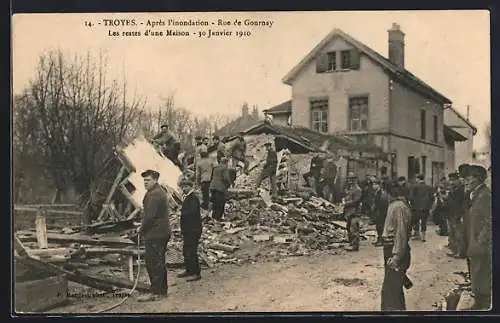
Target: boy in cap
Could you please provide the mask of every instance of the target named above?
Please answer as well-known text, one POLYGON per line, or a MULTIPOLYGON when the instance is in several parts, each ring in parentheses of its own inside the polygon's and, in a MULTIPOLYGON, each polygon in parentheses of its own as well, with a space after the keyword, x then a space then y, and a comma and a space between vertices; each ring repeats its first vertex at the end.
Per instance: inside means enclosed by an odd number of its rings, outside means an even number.
POLYGON ((384 278, 381 293, 381 311, 402 311, 406 310, 405 297, 403 287, 407 278, 406 272, 410 265, 410 250, 409 241, 411 230, 411 210, 406 197, 406 192, 401 185, 394 185, 390 194, 390 199, 382 236, 383 244, 384 270, 384 278))
POLYGON ((271 142, 265 142, 265 146, 267 150, 267 154, 266 161, 263 168, 260 176, 257 182, 257 188, 259 188, 261 184, 264 179, 269 178, 270 184, 270 192, 272 197, 276 197, 276 189, 277 191, 276 182, 276 175, 278 160, 276 151, 272 147, 271 142))
POLYGON ((186 281, 195 281, 201 279, 199 262, 197 250, 202 231, 202 227, 200 209, 200 202, 193 189, 193 182, 187 179, 182 179, 180 185, 184 195, 184 199, 182 204, 180 221, 181 233, 183 237, 183 251, 185 271, 177 276, 180 278, 187 277, 186 281))
POLYGON ((465 185, 466 197, 469 201, 466 213, 467 256, 469 261, 472 293, 474 294, 474 299, 475 303, 471 309, 476 310, 488 310, 491 306, 492 280, 492 224, 491 201, 491 193, 488 187, 484 183, 487 177, 487 171, 482 165, 472 164, 462 168, 461 176, 465 178, 465 185))
POLYGON ((157 300, 162 297, 166 297, 168 293, 167 276, 167 270, 165 264, 165 256, 167 245, 171 235, 169 216, 168 197, 158 183, 160 174, 153 170, 146 170, 140 174, 144 179, 144 184, 147 191, 143 200, 144 216, 139 231, 145 242, 145 252, 144 256, 147 270, 150 279, 151 287, 151 293, 139 298, 138 301, 152 301, 157 300))

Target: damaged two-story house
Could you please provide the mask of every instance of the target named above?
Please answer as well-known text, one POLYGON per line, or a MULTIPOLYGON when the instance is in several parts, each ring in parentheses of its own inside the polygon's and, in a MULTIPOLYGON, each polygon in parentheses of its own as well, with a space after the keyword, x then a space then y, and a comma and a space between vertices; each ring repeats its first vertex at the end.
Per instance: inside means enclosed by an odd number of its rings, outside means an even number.
POLYGON ((337 28, 330 33, 299 62, 281 81, 292 87, 292 99, 263 112, 272 117, 274 123, 283 125, 308 127, 316 131, 337 135, 347 135, 355 138, 359 142, 375 144, 391 155, 391 169, 389 174, 411 178, 423 173, 428 183, 436 183, 445 173, 446 152, 453 149, 453 142, 467 139, 443 124, 444 110, 451 105, 452 101, 406 70, 404 66, 405 35, 398 24, 394 24, 388 32, 389 59, 384 57, 372 49, 337 28))

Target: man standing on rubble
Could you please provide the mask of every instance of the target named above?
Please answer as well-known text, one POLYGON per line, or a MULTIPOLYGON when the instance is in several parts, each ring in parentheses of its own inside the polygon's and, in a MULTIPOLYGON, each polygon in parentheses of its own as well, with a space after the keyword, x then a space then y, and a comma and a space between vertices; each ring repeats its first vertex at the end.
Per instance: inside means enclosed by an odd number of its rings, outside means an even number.
POLYGON ((465 258, 465 233, 463 224, 463 220, 465 209, 463 206, 463 202, 465 198, 465 190, 464 185, 461 184, 457 173, 451 173, 448 175, 449 183, 449 193, 446 201, 448 210, 447 225, 449 241, 451 252, 447 255, 456 258, 465 258))
POLYGON ((168 199, 166 194, 158 183, 160 174, 153 170, 146 170, 140 174, 144 179, 144 184, 147 191, 143 199, 144 215, 139 231, 140 236, 145 242, 145 252, 144 256, 147 270, 150 279, 151 287, 151 293, 137 299, 140 301, 153 301, 167 296, 168 289, 167 280, 167 272, 165 262, 165 256, 167 245, 171 235, 169 219, 168 199))
POLYGON ((246 158, 246 154, 247 146, 244 137, 244 132, 240 132, 236 139, 236 140, 231 149, 232 165, 233 168, 235 168, 239 161, 244 163, 244 167, 243 172, 247 175, 248 171, 249 164, 246 158))
POLYGON ((227 166, 227 158, 223 157, 219 165, 215 166, 213 170, 212 175, 210 186, 211 198, 213 206, 212 209, 212 218, 218 221, 222 221, 223 216, 225 207, 228 189, 231 184, 231 180, 229 170, 227 166))
POLYGON ((433 199, 432 197, 433 193, 433 189, 425 183, 423 175, 418 175, 416 184, 412 186, 411 191, 412 224, 413 232, 412 238, 419 239, 423 242, 427 241, 426 240, 426 234, 427 222, 429 214, 430 209, 432 205, 433 199))
POLYGON ((491 306, 492 282, 492 225, 491 202, 491 193, 489 189, 485 184, 487 173, 486 169, 481 165, 473 164, 462 168, 462 175, 465 180, 465 191, 468 192, 468 208, 466 213, 467 223, 467 256, 469 260, 469 266, 472 292, 474 297, 474 304, 471 310, 488 310, 491 306))
POLYGON ((345 249, 348 251, 359 251, 360 235, 360 206, 362 194, 361 188, 357 185, 357 179, 354 173, 350 172, 347 177, 348 185, 346 195, 344 198, 344 213, 346 220, 346 227, 348 234, 349 246, 345 249))
POLYGON ((329 156, 325 161, 323 171, 324 184, 326 189, 325 198, 332 203, 336 203, 337 201, 336 183, 337 171, 337 166, 335 165, 335 161, 333 156, 329 156))
POLYGON ((405 297, 403 287, 410 288, 410 283, 406 275, 406 272, 410 265, 411 258, 410 254, 409 237, 411 230, 411 211, 409 207, 405 190, 401 186, 395 185, 391 191, 391 195, 382 236, 383 244, 384 270, 384 278, 381 293, 381 311, 402 311, 406 310, 405 297))
POLYGON ((272 197, 276 197, 277 193, 276 180, 276 176, 278 160, 276 151, 273 148, 271 142, 265 142, 265 146, 267 150, 267 154, 266 161, 263 168, 259 178, 257 181, 257 188, 259 188, 261 184, 264 179, 269 178, 270 184, 270 193, 272 197))
POLYGON ((202 196, 202 202, 201 206, 204 210, 208 210, 210 197, 210 192, 209 188, 213 170, 216 165, 215 161, 209 158, 207 150, 203 145, 200 151, 200 158, 196 166, 196 182, 197 186, 201 188, 202 196))
POLYGON ((219 136, 215 135, 212 140, 214 142, 209 150, 209 152, 214 151, 216 151, 217 161, 219 164, 222 157, 226 157, 225 144, 221 141, 219 136))
POLYGON ((170 132, 168 128, 168 125, 164 124, 165 125, 161 125, 161 132, 153 137, 153 143, 157 144, 160 148, 163 154, 177 165, 179 164, 178 157, 180 150, 180 144, 174 137, 170 132))
POLYGON ((321 175, 323 167, 323 159, 321 153, 316 153, 311 160, 310 168, 309 172, 304 174, 303 177, 307 184, 312 187, 316 195, 323 197, 323 186, 321 182, 321 175))
POLYGON ((374 192, 374 199, 372 208, 372 212, 374 216, 376 227, 377 235, 377 239, 374 245, 379 247, 383 245, 382 236, 389 203, 387 193, 382 185, 381 181, 377 179, 372 179, 372 185, 374 192))

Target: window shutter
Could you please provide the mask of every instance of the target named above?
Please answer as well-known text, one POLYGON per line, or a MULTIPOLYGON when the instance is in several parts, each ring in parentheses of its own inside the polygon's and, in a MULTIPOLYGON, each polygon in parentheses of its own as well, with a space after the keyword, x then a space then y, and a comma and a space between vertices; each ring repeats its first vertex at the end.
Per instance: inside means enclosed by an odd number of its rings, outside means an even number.
POLYGON ((319 73, 324 73, 327 71, 328 67, 328 58, 327 54, 321 53, 323 54, 319 54, 316 58, 316 72, 319 73))
POLYGON ((355 49, 352 49, 351 52, 350 57, 351 55, 351 64, 350 68, 356 70, 360 68, 360 54, 359 50, 355 49))

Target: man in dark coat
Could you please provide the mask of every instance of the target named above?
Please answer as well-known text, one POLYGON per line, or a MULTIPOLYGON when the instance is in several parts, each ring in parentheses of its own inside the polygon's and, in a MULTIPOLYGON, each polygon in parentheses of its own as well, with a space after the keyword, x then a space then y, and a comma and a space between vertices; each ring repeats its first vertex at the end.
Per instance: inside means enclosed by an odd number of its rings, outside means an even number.
POLYGON ((187 277, 187 281, 195 281, 201 279, 200 268, 197 250, 202 231, 202 226, 200 208, 200 202, 197 196, 194 192, 193 186, 193 182, 186 180, 182 180, 180 185, 184 195, 184 199, 182 204, 180 222, 181 233, 183 237, 183 253, 184 259, 185 271, 177 276, 180 278, 187 277))
POLYGON ((244 171, 244 173, 248 173, 248 171, 249 163, 246 157, 246 153, 247 147, 244 137, 244 133, 242 132, 241 131, 231 149, 232 164, 231 166, 232 168, 236 168, 237 163, 240 162, 244 163, 243 173, 244 171))
POLYGON ((460 182, 457 173, 451 173, 448 175, 449 183, 449 193, 446 201, 448 209, 447 224, 451 252, 447 255, 458 258, 465 258, 465 234, 463 220, 465 209, 463 206, 463 202, 465 198, 465 187, 460 182))
POLYGON ((276 181, 276 176, 278 160, 276 151, 272 148, 272 143, 266 141, 265 146, 267 150, 267 154, 266 161, 262 170, 260 176, 257 181, 257 188, 259 188, 261 184, 264 179, 269 178, 270 184, 270 190, 271 196, 276 197, 277 192, 276 181))
POLYGON ((469 193, 468 199, 469 203, 468 209, 466 214, 467 222, 466 230, 467 232, 467 256, 469 260, 471 283, 471 287, 475 302, 472 308, 474 310, 487 310, 491 308, 492 281, 492 224, 491 201, 491 193, 488 187, 484 183, 487 177, 487 172, 483 165, 469 165, 463 169, 462 175, 465 179, 465 191, 469 193))
POLYGON ((161 132, 153 137, 153 142, 159 146, 164 156, 170 159, 173 163, 179 167, 182 167, 180 162, 179 162, 178 158, 180 151, 180 144, 175 138, 169 130, 167 124, 161 126, 161 132))
POLYGON ((408 204, 406 196, 407 192, 400 186, 395 185, 391 191, 391 196, 389 204, 382 237, 384 248, 384 278, 381 293, 381 311, 402 311, 406 310, 405 297, 403 287, 409 288, 410 286, 404 283, 407 279, 406 272, 410 265, 411 259, 409 241, 411 229, 411 210, 408 204))
POLYGON ((202 196, 202 205, 201 205, 204 210, 208 210, 210 197, 210 192, 209 188, 212 175, 213 168, 216 166, 216 162, 208 157, 208 154, 205 148, 202 148, 200 152, 200 158, 197 163, 196 168, 196 185, 201 188, 202 196))
POLYGON ((377 239, 374 245, 377 246, 383 246, 382 236, 388 207, 388 194, 382 186, 381 180, 376 179, 372 181, 372 185, 374 192, 374 202, 372 207, 372 211, 374 215, 377 233, 377 239))
POLYGON ((215 166, 213 170, 211 179, 210 188, 212 203, 213 206, 212 211, 212 216, 214 220, 220 221, 222 220, 227 196, 227 191, 231 184, 230 172, 227 166, 227 158, 223 157, 219 165, 215 166))
POLYGON ((358 185, 356 176, 352 172, 347 175, 348 185, 346 194, 344 198, 344 215, 346 219, 346 228, 348 232, 349 246, 345 249, 348 251, 359 251, 360 235, 360 208, 362 193, 361 189, 358 185))
POLYGON ((316 153, 311 160, 310 168, 309 172, 305 173, 303 176, 304 179, 309 186, 312 186, 315 192, 318 196, 322 197, 323 193, 323 185, 321 181, 321 175, 323 167, 324 159, 321 153, 316 153))
POLYGON ((336 203, 337 201, 336 183, 337 171, 337 167, 334 159, 332 155, 325 160, 323 170, 323 174, 325 189, 326 190, 325 194, 325 198, 332 203, 336 203))
POLYGON ((165 192, 158 183, 159 173, 153 170, 147 170, 140 174, 144 179, 144 184, 147 191, 143 199, 144 215, 139 231, 140 235, 145 242, 145 252, 144 256, 147 270, 150 279, 151 287, 151 294, 139 298, 138 301, 151 301, 167 296, 168 289, 167 280, 167 271, 165 263, 165 256, 167 245, 171 235, 171 230, 169 220, 168 198, 165 192))
POLYGON ((425 183, 423 175, 417 175, 417 182, 412 186, 410 195, 411 197, 412 218, 413 236, 415 239, 419 239, 424 242, 426 241, 426 235, 427 223, 429 212, 433 202, 433 190, 430 186, 425 183))

